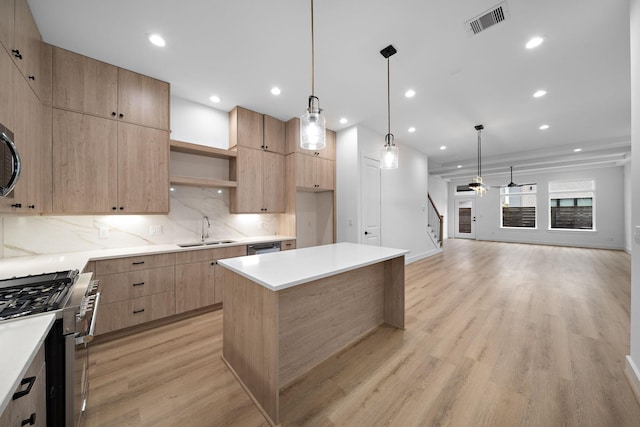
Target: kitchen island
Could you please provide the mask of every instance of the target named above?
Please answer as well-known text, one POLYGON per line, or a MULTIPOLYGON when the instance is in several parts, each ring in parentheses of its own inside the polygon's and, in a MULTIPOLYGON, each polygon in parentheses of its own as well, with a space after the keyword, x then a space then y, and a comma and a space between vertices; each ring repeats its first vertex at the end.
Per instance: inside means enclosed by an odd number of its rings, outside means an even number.
POLYGON ((408 251, 404 250, 347 243, 341 243, 288 251, 227 259, 218 261, 224 268, 223 359, 272 425, 279 424, 279 393, 281 389, 329 357, 357 341, 384 323, 404 330, 404 256, 408 251))

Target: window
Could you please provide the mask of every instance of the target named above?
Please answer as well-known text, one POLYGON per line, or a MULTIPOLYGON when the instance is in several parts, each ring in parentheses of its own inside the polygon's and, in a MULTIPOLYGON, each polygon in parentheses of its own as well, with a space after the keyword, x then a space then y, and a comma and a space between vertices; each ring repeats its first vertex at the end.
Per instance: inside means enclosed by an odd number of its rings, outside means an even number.
POLYGON ((501 195, 500 199, 501 205, 501 227, 506 228, 536 228, 536 199, 537 185, 528 185, 521 187, 505 187, 500 190, 501 195))
POLYGON ((595 180, 581 180, 583 181, 553 182, 549 182, 550 214, 550 229, 565 229, 588 230, 595 230, 594 212, 595 188, 595 180))

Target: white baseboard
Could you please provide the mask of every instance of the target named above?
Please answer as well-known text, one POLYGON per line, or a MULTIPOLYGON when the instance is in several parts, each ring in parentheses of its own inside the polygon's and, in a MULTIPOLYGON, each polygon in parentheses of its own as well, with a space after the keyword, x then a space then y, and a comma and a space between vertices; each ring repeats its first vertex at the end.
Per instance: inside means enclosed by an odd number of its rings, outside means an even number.
POLYGON ((634 393, 639 403, 640 401, 640 372, 635 364, 632 359, 630 355, 626 355, 626 359, 625 374, 634 393))
POLYGON ((405 265, 427 258, 440 253, 444 251, 443 250, 442 248, 433 248, 435 249, 420 254, 405 258, 405 265))

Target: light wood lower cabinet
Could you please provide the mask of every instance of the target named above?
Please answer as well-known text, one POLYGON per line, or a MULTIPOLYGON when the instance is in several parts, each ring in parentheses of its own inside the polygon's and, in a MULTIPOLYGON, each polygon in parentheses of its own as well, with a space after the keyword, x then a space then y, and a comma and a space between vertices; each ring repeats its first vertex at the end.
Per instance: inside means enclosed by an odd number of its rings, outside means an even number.
POLYGON ((246 255, 246 246, 232 246, 234 247, 219 248, 185 252, 178 253, 176 260, 176 279, 175 283, 176 299, 176 313, 180 313, 214 304, 221 303, 223 298, 222 288, 223 289, 220 271, 222 267, 217 264, 217 260, 221 259, 246 255))
POLYGON ((46 369, 44 353, 44 345, 42 345, 38 351, 33 361, 27 370, 19 387, 15 390, 9 405, 5 410, 0 417, 0 426, 5 427, 19 427, 27 425, 39 426, 46 427, 46 369))
POLYGON ((170 292, 174 290, 174 282, 175 266, 164 267, 100 276, 101 296, 101 303, 108 303, 131 299, 153 294, 165 292, 170 292))
POLYGON ((101 334, 133 326, 154 320, 163 318, 175 314, 175 298, 174 291, 170 291, 112 303, 100 304, 98 322, 96 326, 96 333, 101 334))
POLYGON ((296 249, 296 240, 287 240, 281 242, 281 251, 290 250, 296 249))

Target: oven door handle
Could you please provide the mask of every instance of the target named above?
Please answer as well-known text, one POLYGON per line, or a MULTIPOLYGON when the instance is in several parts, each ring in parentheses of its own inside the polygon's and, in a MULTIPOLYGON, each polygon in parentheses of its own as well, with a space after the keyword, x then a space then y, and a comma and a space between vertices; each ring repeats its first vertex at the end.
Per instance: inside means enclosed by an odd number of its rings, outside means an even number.
POLYGON ((76 344, 87 344, 93 341, 94 337, 97 317, 98 313, 100 296, 100 292, 95 293, 95 299, 93 302, 93 308, 91 321, 88 333, 85 335, 76 338, 76 344))

